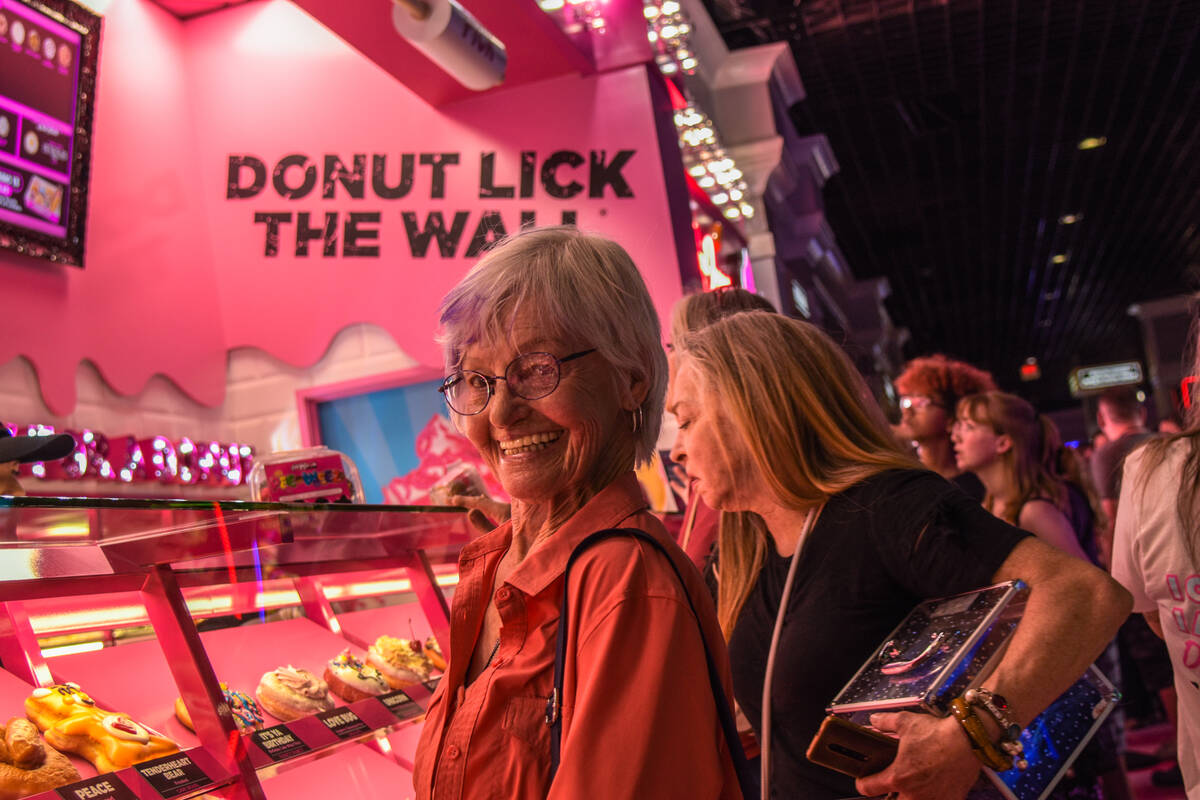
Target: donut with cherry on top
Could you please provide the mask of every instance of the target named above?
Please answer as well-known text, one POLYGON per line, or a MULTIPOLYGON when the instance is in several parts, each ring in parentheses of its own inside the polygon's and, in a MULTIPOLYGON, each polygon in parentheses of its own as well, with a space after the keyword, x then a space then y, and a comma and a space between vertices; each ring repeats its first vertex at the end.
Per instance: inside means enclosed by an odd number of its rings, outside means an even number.
POLYGON ((378 670, 393 689, 402 689, 428 680, 432 666, 426 657, 420 642, 413 642, 384 635, 379 637, 368 651, 367 661, 378 670))

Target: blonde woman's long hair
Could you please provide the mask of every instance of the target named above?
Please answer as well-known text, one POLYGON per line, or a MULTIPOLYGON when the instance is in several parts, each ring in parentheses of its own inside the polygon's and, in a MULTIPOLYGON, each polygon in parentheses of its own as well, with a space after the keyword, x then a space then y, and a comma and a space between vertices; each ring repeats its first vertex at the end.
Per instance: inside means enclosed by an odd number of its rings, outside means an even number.
MULTIPOLYGON (((741 436, 773 496, 785 507, 801 509, 816 507, 832 496, 876 474, 893 469, 918 467, 917 462, 900 448, 862 378, 844 352, 814 325, 767 312, 757 311, 736 314, 690 334, 679 344, 683 357, 691 359, 735 426, 728 436, 741 436)), ((729 525, 724 514, 719 535, 720 571, 717 612, 727 640, 765 560, 768 532, 760 516, 742 513, 729 525)))

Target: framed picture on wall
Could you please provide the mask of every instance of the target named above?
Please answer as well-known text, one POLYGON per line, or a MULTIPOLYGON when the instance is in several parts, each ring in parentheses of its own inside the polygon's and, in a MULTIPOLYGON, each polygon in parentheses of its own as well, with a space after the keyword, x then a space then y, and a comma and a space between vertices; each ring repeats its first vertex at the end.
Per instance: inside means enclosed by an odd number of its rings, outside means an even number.
POLYGON ((88 182, 90 171, 92 127, 102 18, 72 0, 0 0, 0 247, 55 262, 83 266, 88 182))

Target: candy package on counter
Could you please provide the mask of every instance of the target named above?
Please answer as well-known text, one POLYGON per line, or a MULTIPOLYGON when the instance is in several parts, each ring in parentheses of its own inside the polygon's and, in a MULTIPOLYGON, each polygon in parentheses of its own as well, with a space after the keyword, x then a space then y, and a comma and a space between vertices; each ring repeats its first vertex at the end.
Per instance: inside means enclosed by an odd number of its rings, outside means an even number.
POLYGON ((349 457, 342 453, 323 447, 277 452, 258 458, 248 478, 252 499, 256 501, 296 503, 363 503, 365 499, 357 467, 349 457))

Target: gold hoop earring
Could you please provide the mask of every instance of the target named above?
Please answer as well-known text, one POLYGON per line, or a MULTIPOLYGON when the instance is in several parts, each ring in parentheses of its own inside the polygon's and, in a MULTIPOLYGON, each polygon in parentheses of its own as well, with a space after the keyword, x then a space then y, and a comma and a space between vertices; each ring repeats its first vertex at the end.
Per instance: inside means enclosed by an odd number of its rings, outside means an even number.
POLYGON ((632 411, 632 431, 635 435, 641 430, 644 424, 644 414, 643 410, 640 406, 632 411))

